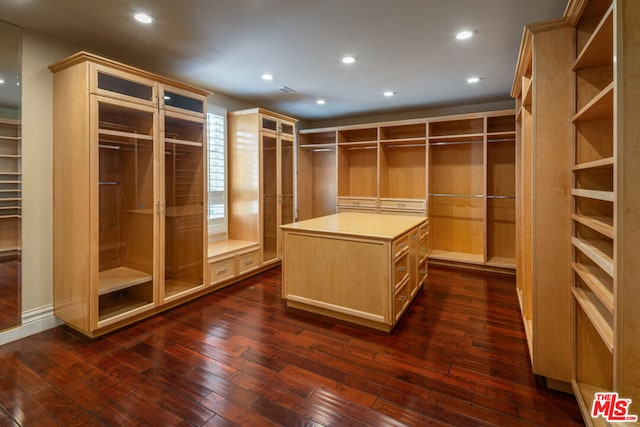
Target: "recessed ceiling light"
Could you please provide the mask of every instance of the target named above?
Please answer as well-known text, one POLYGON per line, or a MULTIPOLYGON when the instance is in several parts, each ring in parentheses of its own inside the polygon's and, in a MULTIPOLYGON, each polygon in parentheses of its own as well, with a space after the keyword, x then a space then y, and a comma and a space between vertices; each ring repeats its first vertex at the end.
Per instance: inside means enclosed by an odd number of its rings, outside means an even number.
POLYGON ((170 100, 171 98, 170 96, 166 95, 163 96, 164 100, 170 100))
POLYGON ((265 73, 262 75, 262 79, 268 81, 273 80, 275 76, 269 73, 265 73))
POLYGON ((475 77, 475 76, 467 79, 467 83, 474 84, 474 83, 478 83, 481 79, 481 77, 475 77))
POLYGON ((393 91, 387 91, 383 92, 383 94, 385 97, 391 97, 395 95, 395 92, 393 91))
POLYGON ((6 82, 4 80, 0 78, 0 84, 4 84, 6 82))
POLYGON ((474 32, 470 30, 465 30, 458 32, 456 35, 456 39, 459 40, 465 40, 470 38, 474 36, 474 32))
POLYGON ((354 56, 353 56, 347 55, 349 56, 344 56, 341 61, 345 64, 352 64, 356 62, 357 60, 358 59, 354 56))
POLYGON ((149 24, 153 22, 153 18, 149 15, 147 13, 139 12, 134 15, 134 18, 139 22, 145 24, 149 24))
POLYGON ((327 101, 324 99, 317 99, 316 103, 319 105, 323 105, 326 104, 327 101))

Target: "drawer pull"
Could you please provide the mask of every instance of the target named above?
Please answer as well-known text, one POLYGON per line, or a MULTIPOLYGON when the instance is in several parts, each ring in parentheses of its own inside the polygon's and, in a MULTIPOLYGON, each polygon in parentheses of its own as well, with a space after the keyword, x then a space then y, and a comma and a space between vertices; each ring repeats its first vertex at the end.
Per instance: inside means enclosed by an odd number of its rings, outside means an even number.
POLYGON ((405 273, 407 270, 407 268, 405 267, 398 267, 398 271, 402 273, 405 273))
POLYGON ((251 259, 252 260, 248 260, 244 262, 244 266, 248 266, 252 265, 254 261, 251 259))
POLYGON ((407 296, 403 295, 402 296, 398 296, 398 301, 403 302, 407 299, 407 296))
POLYGON ((217 271, 217 275, 222 275, 228 272, 229 270, 228 268, 225 268, 221 269, 217 271))
POLYGON ((408 248, 409 245, 406 243, 402 243, 398 245, 399 249, 403 249, 408 248))
POLYGON ((359 206, 360 204, 360 202, 356 201, 354 201, 353 204, 355 206, 359 206))
POLYGON ((420 274, 422 275, 426 274, 426 270, 420 270, 420 274))
POLYGON ((397 207, 402 208, 406 207, 406 203, 399 203, 398 202, 397 207))

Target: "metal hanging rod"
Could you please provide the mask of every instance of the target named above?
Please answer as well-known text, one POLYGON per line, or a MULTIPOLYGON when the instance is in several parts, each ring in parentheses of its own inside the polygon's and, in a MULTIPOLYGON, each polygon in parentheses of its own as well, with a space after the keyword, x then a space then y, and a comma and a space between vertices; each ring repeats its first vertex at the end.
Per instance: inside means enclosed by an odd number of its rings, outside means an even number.
POLYGON ((346 150, 364 150, 377 149, 377 146, 373 146, 355 147, 344 147, 344 146, 340 148, 342 148, 346 150))
POLYGON ((386 149, 387 148, 423 148, 427 145, 423 143, 424 144, 403 144, 395 145, 391 144, 387 145, 388 144, 382 144, 381 147, 386 149))
POLYGON ((486 196, 487 199, 514 199, 517 197, 513 196, 500 196, 496 195, 494 196, 486 196))
POLYGON ((430 142, 429 145, 432 146, 456 145, 469 144, 481 144, 485 141, 481 140, 467 140, 465 141, 461 141, 441 142, 430 142))
POLYGON ((490 143, 501 142, 515 142, 515 138, 499 138, 497 139, 488 139, 489 144, 490 143))
POLYGON ((485 196, 481 194, 460 194, 440 193, 430 193, 429 196, 432 197, 451 197, 472 198, 484 198, 485 196))

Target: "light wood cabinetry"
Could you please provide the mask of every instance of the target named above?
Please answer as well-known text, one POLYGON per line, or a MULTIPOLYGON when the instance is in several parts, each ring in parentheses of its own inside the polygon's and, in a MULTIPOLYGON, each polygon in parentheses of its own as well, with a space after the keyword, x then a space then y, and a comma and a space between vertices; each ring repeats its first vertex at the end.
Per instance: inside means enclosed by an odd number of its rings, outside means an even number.
POLYGON ((51 66, 54 76, 54 292, 55 315, 69 325, 90 336, 96 336, 196 294, 205 287, 204 147, 206 92, 109 60, 82 52, 51 66))
POLYGON ((621 398, 630 399, 629 414, 640 415, 640 333, 637 326, 640 322, 640 295, 638 263, 640 247, 640 225, 637 214, 640 210, 640 148, 638 144, 640 125, 638 121, 640 89, 640 40, 637 29, 640 21, 640 3, 633 0, 590 0, 584 2, 570 1, 565 19, 575 26, 576 48, 572 69, 575 77, 573 127, 573 161, 570 167, 573 180, 571 195, 573 209, 568 219, 573 220, 571 243, 573 250, 572 268, 573 326, 573 360, 572 385, 587 424, 606 425, 603 418, 591 418, 592 403, 597 392, 617 392, 621 398))
POLYGON ((22 210, 22 166, 21 125, 20 120, 0 119, 0 258, 4 260, 19 258, 21 250, 21 242, 20 237, 22 210))
POLYGON ((260 257, 253 261, 262 266, 273 265, 281 260, 281 243, 279 225, 294 222, 294 163, 295 119, 260 109, 253 109, 228 113, 229 155, 229 239, 258 244, 261 252, 260 257))
POLYGON ((571 162, 571 148, 567 141, 571 139, 571 67, 573 47, 573 30, 561 19, 553 21, 529 25, 525 28, 512 92, 517 104, 518 139, 516 164, 518 193, 517 205, 517 287, 534 373, 546 377, 549 386, 567 389, 570 378, 571 352, 570 325, 570 291, 571 271, 569 265, 570 253, 568 249, 571 229, 569 196, 571 179, 568 169, 571 162))
POLYGON ((426 255, 423 249, 421 254, 419 246, 427 244, 428 234, 428 223, 426 218, 407 216, 354 213, 339 213, 282 226, 284 237, 283 278, 283 296, 289 306, 387 331, 393 328, 407 309, 423 283, 426 270, 421 273, 418 269, 419 264, 426 268, 426 255))
POLYGON ((303 220, 337 213, 337 149, 336 145, 337 131, 320 129, 308 131, 300 131, 298 137, 297 184, 297 220, 303 220))
POLYGON ((513 110, 437 118, 428 122, 429 170, 429 214, 432 232, 430 259, 436 263, 444 262, 463 263, 493 268, 515 269, 515 208, 516 194, 514 182, 515 172, 515 124, 513 110))
POLYGON ((515 158, 516 152, 514 110, 500 111, 329 128, 302 130, 299 134, 298 169, 298 219, 303 220, 337 212, 358 212, 426 216, 428 210, 431 220, 430 259, 432 263, 456 264, 503 271, 515 269, 516 250, 515 246, 516 218, 515 158))

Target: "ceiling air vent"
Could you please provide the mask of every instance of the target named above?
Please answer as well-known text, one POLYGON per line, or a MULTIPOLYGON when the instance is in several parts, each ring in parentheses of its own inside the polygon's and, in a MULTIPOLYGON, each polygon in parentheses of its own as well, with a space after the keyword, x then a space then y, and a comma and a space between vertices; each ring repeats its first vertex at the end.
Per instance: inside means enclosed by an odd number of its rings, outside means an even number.
POLYGON ((279 86, 279 91, 283 92, 284 93, 291 94, 289 93, 293 93, 297 92, 293 89, 286 86, 281 86, 280 88, 279 86))

